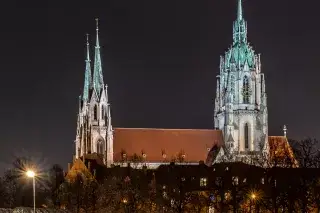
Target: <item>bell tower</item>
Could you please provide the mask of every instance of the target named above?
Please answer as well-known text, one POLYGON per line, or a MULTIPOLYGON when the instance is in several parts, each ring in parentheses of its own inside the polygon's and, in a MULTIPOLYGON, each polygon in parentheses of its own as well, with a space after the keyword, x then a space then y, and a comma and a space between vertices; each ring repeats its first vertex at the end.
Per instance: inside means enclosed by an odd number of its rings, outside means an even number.
POLYGON ((264 75, 261 71, 261 67, 260 54, 256 54, 252 47, 247 40, 247 22, 243 19, 242 1, 238 0, 237 17, 233 24, 233 43, 225 54, 226 55, 220 57, 220 73, 217 77, 217 85, 215 102, 214 121, 215 128, 222 130, 224 136, 225 144, 224 155, 228 155, 231 161, 236 161, 250 155, 261 154, 268 151, 268 126, 267 95, 265 89, 265 82, 264 75))
POLYGON ((102 158, 105 164, 109 167, 113 162, 113 133, 111 121, 111 107, 108 98, 108 87, 104 84, 100 51, 99 36, 98 19, 96 19, 96 39, 95 52, 93 76, 91 74, 91 65, 89 49, 89 39, 87 34, 87 52, 84 85, 83 93, 79 98, 79 109, 77 125, 77 133, 75 142, 76 158, 82 157, 86 155, 96 153, 98 157, 102 158))

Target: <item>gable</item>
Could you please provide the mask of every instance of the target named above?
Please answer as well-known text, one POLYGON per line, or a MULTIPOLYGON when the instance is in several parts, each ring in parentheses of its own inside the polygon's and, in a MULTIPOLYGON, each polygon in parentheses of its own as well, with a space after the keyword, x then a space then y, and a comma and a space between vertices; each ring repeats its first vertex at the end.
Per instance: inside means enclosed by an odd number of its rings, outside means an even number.
POLYGON ((91 173, 83 162, 80 158, 79 158, 75 160, 72 166, 68 172, 66 176, 66 180, 70 181, 70 182, 74 181, 79 174, 85 178, 93 178, 92 174, 91 173))

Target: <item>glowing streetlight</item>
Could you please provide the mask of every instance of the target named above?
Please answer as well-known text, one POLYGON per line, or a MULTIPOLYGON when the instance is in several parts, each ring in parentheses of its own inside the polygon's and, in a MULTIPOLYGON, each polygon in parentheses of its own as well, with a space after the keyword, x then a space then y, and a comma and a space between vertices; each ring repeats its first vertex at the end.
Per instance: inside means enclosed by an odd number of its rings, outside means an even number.
POLYGON ((256 194, 252 193, 251 195, 251 199, 254 200, 256 199, 256 194))
POLYGON ((34 213, 36 213, 35 208, 35 177, 36 175, 34 171, 30 170, 29 169, 26 173, 27 177, 32 178, 33 180, 33 202, 34 206, 33 204, 34 208, 34 213))
POLYGON ((124 198, 123 201, 124 205, 125 204, 128 202, 126 198, 124 198))
POLYGON ((26 175, 31 178, 35 177, 35 175, 34 171, 30 170, 26 172, 26 175))

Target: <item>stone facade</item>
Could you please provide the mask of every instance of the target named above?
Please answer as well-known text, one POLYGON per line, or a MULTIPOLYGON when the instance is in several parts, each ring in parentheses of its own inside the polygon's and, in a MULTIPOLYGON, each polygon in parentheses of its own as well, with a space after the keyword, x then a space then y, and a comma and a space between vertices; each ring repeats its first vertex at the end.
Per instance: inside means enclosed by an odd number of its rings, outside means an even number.
POLYGON ((97 24, 97 29, 94 66, 93 77, 92 77, 91 72, 89 48, 88 35, 87 38, 87 54, 85 75, 84 88, 83 93, 79 98, 79 109, 77 125, 77 133, 75 142, 76 158, 79 158, 87 154, 96 153, 104 159, 104 163, 109 166, 113 163, 113 140, 111 118, 111 108, 108 99, 108 87, 104 84, 101 61, 98 28, 98 21, 97 24))
POLYGON ((220 73, 217 77, 217 84, 214 115, 214 124, 216 129, 220 129, 223 133, 225 142, 225 148, 222 152, 227 153, 231 156, 230 160, 240 159, 244 157, 249 153, 256 153, 267 152, 268 148, 268 125, 267 96, 265 88, 265 80, 264 75, 261 71, 261 65, 260 54, 256 54, 250 45, 247 40, 247 24, 242 15, 242 1, 238 0, 238 11, 237 18, 233 25, 233 43, 226 53, 220 59, 220 73))

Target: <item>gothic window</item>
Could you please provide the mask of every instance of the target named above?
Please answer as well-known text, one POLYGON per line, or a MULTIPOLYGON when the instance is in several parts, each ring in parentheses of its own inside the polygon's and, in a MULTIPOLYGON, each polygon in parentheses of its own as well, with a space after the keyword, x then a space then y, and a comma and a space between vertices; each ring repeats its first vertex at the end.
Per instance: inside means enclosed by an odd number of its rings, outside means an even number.
POLYGON ((97 120, 97 105, 95 105, 94 108, 94 120, 97 120))
POLYGON ((78 148, 78 157, 82 156, 81 155, 81 150, 79 146, 78 148))
POLYGON ((244 127, 244 133, 245 145, 245 149, 248 149, 249 147, 249 127, 247 122, 244 127))
POLYGON ((249 103, 249 99, 251 94, 250 89, 249 80, 247 76, 245 76, 243 80, 243 89, 242 93, 243 97, 243 103, 247 104, 249 103))
POLYGON ((105 107, 103 104, 101 107, 101 119, 104 120, 105 116, 105 107))
POLYGON ((97 153, 99 154, 103 154, 103 140, 99 139, 97 142, 97 153))

